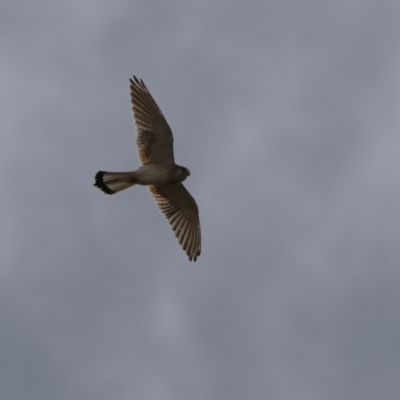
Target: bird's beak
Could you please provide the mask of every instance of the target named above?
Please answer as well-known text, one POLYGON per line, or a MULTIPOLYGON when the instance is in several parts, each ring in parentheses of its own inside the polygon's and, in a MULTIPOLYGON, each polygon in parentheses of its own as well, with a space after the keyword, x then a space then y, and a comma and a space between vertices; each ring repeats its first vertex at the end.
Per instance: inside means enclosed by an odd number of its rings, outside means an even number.
POLYGON ((189 169, 187 169, 187 175, 190 176, 191 174, 189 169))

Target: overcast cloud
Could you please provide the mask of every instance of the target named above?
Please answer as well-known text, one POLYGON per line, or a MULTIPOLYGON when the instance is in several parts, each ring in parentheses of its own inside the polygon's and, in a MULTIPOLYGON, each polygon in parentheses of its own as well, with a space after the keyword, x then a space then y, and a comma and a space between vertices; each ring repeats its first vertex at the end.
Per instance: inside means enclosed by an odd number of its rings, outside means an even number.
POLYGON ((398 400, 400 392, 400 134, 400 7, 398 2, 361 0, 324 2, 307 0, 248 2, 235 1, 75 0, 67 2, 16 0, 0 5, 0 132, 1 213, 0 314, 0 399, 11 400, 245 399, 250 400, 398 400), (189 262, 146 189, 139 187, 108 197, 92 186, 96 170, 132 170, 139 165, 129 98, 129 78, 134 74, 143 79, 163 111, 174 133, 176 162, 192 170, 185 184, 199 204, 203 241, 203 251, 196 264, 189 262))

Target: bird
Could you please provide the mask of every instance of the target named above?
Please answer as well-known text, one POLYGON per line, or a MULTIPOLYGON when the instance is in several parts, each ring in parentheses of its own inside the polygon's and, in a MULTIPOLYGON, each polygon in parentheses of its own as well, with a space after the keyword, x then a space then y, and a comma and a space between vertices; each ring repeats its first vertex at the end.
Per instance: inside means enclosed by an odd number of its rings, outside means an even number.
POLYGON ((190 174, 190 170, 175 163, 173 148, 173 134, 164 116, 142 79, 133 76, 130 80, 130 92, 131 102, 136 131, 136 140, 141 166, 136 170, 129 172, 120 172, 98 171, 95 176, 95 181, 94 185, 108 195, 114 194, 136 185, 142 185, 147 186, 159 209, 166 217, 179 243, 188 256, 189 260, 195 262, 201 251, 201 232, 198 205, 194 199, 182 183, 190 174))

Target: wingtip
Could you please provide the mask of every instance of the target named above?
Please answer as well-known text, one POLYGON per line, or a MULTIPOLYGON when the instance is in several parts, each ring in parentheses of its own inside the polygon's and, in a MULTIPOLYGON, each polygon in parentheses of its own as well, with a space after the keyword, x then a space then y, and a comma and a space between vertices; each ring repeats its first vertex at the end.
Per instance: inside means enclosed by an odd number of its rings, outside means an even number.
POLYGON ((133 75, 133 80, 131 77, 130 80, 130 86, 131 90, 139 89, 139 90, 143 91, 148 92, 148 90, 143 80, 138 78, 136 77, 138 76, 133 75))
POLYGON ((142 79, 137 78, 137 76, 135 75, 132 76, 134 77, 129 79, 131 84, 134 85, 139 85, 143 84, 143 83, 142 79))
POLYGON ((200 256, 201 252, 201 248, 198 248, 196 252, 193 254, 188 254, 189 260, 191 262, 196 262, 197 258, 200 256))

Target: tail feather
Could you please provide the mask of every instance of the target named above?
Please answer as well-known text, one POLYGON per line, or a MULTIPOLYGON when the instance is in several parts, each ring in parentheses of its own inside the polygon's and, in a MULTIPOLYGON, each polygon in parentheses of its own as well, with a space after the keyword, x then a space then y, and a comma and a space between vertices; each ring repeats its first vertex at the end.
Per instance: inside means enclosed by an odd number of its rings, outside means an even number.
POLYGON ((137 182, 133 172, 113 172, 99 171, 95 176, 95 181, 94 185, 100 189, 104 192, 110 195, 119 192, 128 188, 136 184, 137 182))

